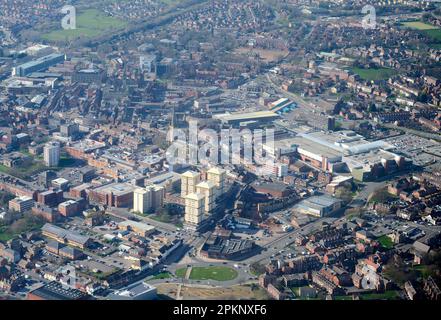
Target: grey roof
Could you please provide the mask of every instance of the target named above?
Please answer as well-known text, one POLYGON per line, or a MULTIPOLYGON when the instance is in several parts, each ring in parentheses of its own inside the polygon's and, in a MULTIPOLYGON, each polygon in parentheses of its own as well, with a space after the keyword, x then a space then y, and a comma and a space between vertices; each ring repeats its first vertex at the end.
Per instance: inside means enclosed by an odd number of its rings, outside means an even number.
POLYGON ((419 241, 415 241, 413 244, 413 247, 418 251, 424 253, 428 253, 430 250, 431 249, 430 246, 419 241))
POLYGON ((90 240, 90 238, 86 236, 83 236, 79 234, 56 226, 49 223, 46 223, 42 228, 42 230, 55 235, 60 238, 77 242, 77 243, 84 244, 90 240))

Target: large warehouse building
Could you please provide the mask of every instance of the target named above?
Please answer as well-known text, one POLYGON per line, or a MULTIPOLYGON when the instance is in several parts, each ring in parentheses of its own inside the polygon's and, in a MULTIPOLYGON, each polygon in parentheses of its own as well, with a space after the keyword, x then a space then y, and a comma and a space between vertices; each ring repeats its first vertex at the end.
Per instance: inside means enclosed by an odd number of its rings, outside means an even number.
POLYGON ((343 172, 347 171, 351 172, 355 179, 362 181, 373 180, 382 176, 405 168, 408 162, 404 157, 394 152, 394 147, 382 140, 372 142, 350 130, 344 130, 335 132, 315 131, 317 132, 300 133, 296 136, 292 138, 276 141, 275 146, 275 150, 270 150, 277 156, 289 153, 294 154, 302 160, 319 169, 332 172, 343 172))

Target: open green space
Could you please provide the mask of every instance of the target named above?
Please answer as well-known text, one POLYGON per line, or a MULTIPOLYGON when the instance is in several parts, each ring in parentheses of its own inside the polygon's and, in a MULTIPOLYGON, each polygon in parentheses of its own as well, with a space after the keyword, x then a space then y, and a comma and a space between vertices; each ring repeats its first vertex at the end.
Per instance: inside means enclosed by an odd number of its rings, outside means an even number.
POLYGON ((175 273, 176 277, 183 278, 185 277, 186 272, 187 268, 179 268, 181 269, 177 269, 175 273))
POLYGON ((427 35, 434 40, 438 42, 441 42, 441 29, 432 29, 428 30, 424 30, 423 32, 427 35))
POLYGON ((424 34, 431 38, 436 42, 440 42, 440 43, 431 44, 430 46, 434 48, 439 48, 441 47, 441 28, 438 27, 430 24, 419 21, 412 21, 410 22, 403 22, 402 25, 411 29, 419 31, 424 34))
MULTIPOLYGON (((398 291, 393 290, 389 290, 382 293, 370 293, 360 294, 359 296, 360 300, 396 300, 400 299, 400 297, 398 293, 398 291)), ((339 295, 341 296, 336 296, 335 295, 334 300, 353 300, 353 299, 352 295, 339 295)))
MULTIPOLYGON (((190 276, 190 280, 208 280, 223 281, 227 281, 235 279, 238 275, 237 271, 229 267, 219 266, 213 266, 209 267, 193 267, 190 276)), ((183 268, 176 270, 176 276, 181 278, 185 277, 186 271, 187 273, 187 268, 183 268)))
POLYGON ((44 164, 44 163, 37 161, 33 161, 31 165, 27 166, 20 167, 14 168, 10 168, 0 164, 0 172, 2 172, 18 178, 20 179, 27 180, 33 175, 37 174, 44 171, 48 169, 44 164))
POLYGON ((393 76, 397 73, 395 70, 388 68, 374 68, 366 69, 355 67, 351 69, 355 74, 359 75, 363 80, 370 81, 375 81, 384 80, 388 79, 393 76))
POLYGON ((161 273, 160 273, 156 275, 155 275, 151 278, 148 280, 154 280, 167 279, 172 278, 172 275, 168 272, 163 272, 161 273))
POLYGON ((81 12, 77 12, 76 25, 76 29, 70 30, 65 30, 61 28, 61 24, 56 27, 59 29, 48 32, 42 35, 43 39, 51 41, 57 41, 74 40, 80 38, 91 38, 96 37, 114 30, 123 29, 127 24, 126 22, 114 17, 108 16, 104 13, 95 9, 89 9, 81 12))
POLYGON ((438 268, 436 264, 431 264, 429 265, 417 265, 413 267, 413 270, 417 272, 421 277, 425 279, 429 277, 430 276, 435 277, 438 271, 438 268))
POLYGON ((388 235, 383 235, 377 239, 379 243, 380 243, 382 247, 386 249, 390 249, 394 247, 394 244, 390 237, 386 236, 388 235))
POLYGON ((397 290, 389 290, 382 293, 377 293, 361 294, 360 297, 361 300, 396 300, 400 299, 400 297, 397 290))
POLYGON ((44 224, 45 222, 41 219, 37 217, 33 216, 29 214, 24 216, 24 217, 17 220, 10 225, 0 225, 0 241, 5 242, 11 239, 18 237, 20 234, 40 229, 44 224))
POLYGON ((402 25, 417 30, 428 30, 437 29, 437 27, 430 24, 425 23, 420 21, 411 21, 407 22, 403 22, 402 25))

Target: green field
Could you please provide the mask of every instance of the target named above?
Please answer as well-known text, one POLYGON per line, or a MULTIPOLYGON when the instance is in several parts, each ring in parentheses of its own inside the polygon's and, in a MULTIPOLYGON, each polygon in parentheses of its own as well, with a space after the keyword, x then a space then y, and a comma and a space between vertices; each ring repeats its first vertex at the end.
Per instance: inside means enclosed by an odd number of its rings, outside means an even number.
MULTIPOLYGON (((193 267, 190 276, 190 280, 208 280, 223 281, 227 281, 235 279, 238 275, 237 271, 231 268, 222 266, 215 266, 211 267, 193 267)), ((186 272, 188 268, 182 268, 177 270, 176 271, 176 276, 181 278, 185 277, 186 272)))
MULTIPOLYGON (((376 293, 360 294, 359 296, 360 300, 395 300, 400 299, 400 297, 397 291, 393 290, 388 290, 390 291, 386 291, 383 293, 376 293)), ((348 296, 336 296, 335 295, 334 300, 353 300, 352 296, 350 295, 346 295, 348 296)))
POLYGON ((176 277, 180 278, 184 278, 186 273, 187 268, 179 268, 181 269, 177 269, 175 273, 176 277))
POLYGON ((430 30, 424 30, 423 32, 431 38, 438 42, 441 42, 441 29, 432 29, 430 30))
POLYGON ((112 30, 116 30, 124 28, 128 23, 116 18, 108 16, 98 10, 90 9, 79 13, 77 13, 76 26, 77 28, 73 30, 65 30, 61 29, 61 25, 57 25, 57 29, 42 35, 43 39, 51 41, 57 41, 74 40, 80 38, 93 38, 109 32, 112 30))
POLYGON ((412 29, 419 30, 428 30, 437 29, 437 27, 423 22, 417 21, 413 21, 409 22, 404 22, 401 24, 412 29))
POLYGON ((388 290, 390 291, 386 291, 383 293, 378 293, 362 294, 360 295, 360 299, 363 300, 396 300, 400 299, 400 297, 397 291, 393 290, 388 290))
POLYGON ((359 75, 363 80, 370 81, 375 81, 384 80, 388 79, 396 74, 396 71, 392 69, 386 68, 378 68, 364 69, 355 67, 351 69, 354 73, 359 75))
POLYGON ((31 165, 25 167, 11 168, 5 166, 1 164, 0 165, 0 172, 2 172, 18 178, 20 179, 27 180, 32 176, 48 169, 44 164, 44 163, 38 161, 34 161, 31 165))
POLYGON ((383 235, 377 239, 378 241, 381 245, 383 247, 386 249, 390 249, 393 248, 394 244, 391 239, 387 235, 383 235))
POLYGON ((10 225, 6 226, 7 225, 0 226, 0 242, 6 242, 11 239, 18 237, 20 234, 40 229, 45 223, 43 220, 38 218, 31 215, 26 215, 26 216, 14 222, 10 225))
POLYGON ((149 279, 149 280, 153 280, 168 279, 172 277, 172 275, 168 272, 164 272, 160 273, 156 275, 149 279))
MULTIPOLYGON (((417 30, 431 38, 437 42, 441 42, 441 28, 440 28, 436 26, 419 21, 414 21, 410 22, 405 22, 401 24, 411 29, 417 30)), ((436 48, 436 43, 435 46, 436 48)))

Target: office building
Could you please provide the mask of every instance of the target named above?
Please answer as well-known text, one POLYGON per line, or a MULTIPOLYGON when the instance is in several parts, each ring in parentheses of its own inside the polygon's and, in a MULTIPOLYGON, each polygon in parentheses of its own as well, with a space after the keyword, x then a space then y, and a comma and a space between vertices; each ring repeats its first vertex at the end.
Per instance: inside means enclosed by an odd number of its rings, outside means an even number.
POLYGON ((45 70, 46 69, 59 63, 64 62, 66 58, 64 54, 53 53, 53 54, 48 55, 31 61, 18 66, 13 69, 13 76, 17 76, 22 77, 29 75, 31 73, 45 70))
POLYGON ((53 208, 50 207, 36 202, 32 208, 32 215, 37 216, 42 218, 48 222, 55 222, 59 220, 60 216, 59 212, 53 208))
POLYGON ((185 214, 184 218, 185 222, 185 225, 187 229, 195 230, 199 229, 204 219, 205 205, 205 195, 197 193, 192 193, 185 196, 185 214))
POLYGON ((60 146, 58 142, 50 142, 45 145, 44 150, 44 161, 47 167, 56 167, 59 165, 60 157, 60 146))
POLYGON ((52 207, 56 206, 63 201, 63 191, 61 190, 48 190, 37 194, 37 201, 38 203, 52 207))
POLYGON ((31 209, 34 203, 34 200, 30 197, 25 196, 21 196, 9 201, 9 209, 16 212, 22 213, 31 209))
POLYGON ((188 171, 181 175, 181 196, 184 197, 192 193, 196 193, 196 186, 200 181, 200 175, 198 172, 188 171))
POLYGON ((330 116, 329 118, 328 116, 327 123, 327 130, 330 131, 335 131, 336 127, 336 122, 335 117, 330 116))
POLYGON ((68 200, 58 205, 58 210, 61 215, 65 217, 69 217, 77 215, 79 215, 83 209, 84 206, 82 201, 68 200))
POLYGON ((68 124, 64 124, 60 126, 60 132, 63 137, 71 137, 79 133, 79 125, 75 123, 70 123, 68 124))
POLYGON ((100 84, 102 83, 105 77, 105 73, 101 70, 97 69, 85 69, 77 71, 72 75, 72 82, 76 82, 84 84, 92 84, 90 83, 100 84))
POLYGON ((115 183, 107 184, 96 188, 89 191, 89 201, 95 203, 119 208, 122 207, 132 207, 133 203, 133 192, 135 188, 133 185, 126 183, 119 183, 115 183))

